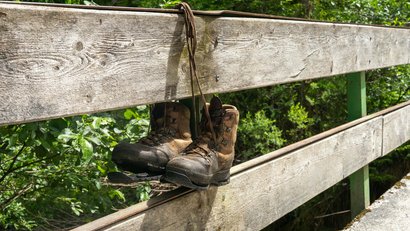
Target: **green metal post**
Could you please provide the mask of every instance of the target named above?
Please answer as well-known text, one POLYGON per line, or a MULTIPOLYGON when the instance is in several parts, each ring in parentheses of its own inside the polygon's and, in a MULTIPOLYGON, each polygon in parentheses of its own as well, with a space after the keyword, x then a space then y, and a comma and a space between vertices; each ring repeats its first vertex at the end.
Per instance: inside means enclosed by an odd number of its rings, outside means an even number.
MULTIPOLYGON (((367 115, 366 102, 366 93, 365 72, 358 72, 358 73, 347 74, 347 83, 348 105, 348 120, 351 121, 367 115)), ((369 171, 368 164, 354 173, 349 177, 350 183, 351 211, 352 218, 356 217, 362 210, 369 206, 370 202, 369 179, 369 171)))

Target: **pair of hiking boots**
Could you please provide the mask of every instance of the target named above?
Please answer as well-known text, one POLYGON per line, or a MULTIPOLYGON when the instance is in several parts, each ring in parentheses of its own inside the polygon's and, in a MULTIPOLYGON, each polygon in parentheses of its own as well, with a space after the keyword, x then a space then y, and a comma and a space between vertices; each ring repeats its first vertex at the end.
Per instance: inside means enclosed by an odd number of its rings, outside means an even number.
POLYGON ((151 173, 164 175, 166 181, 194 189, 206 189, 211 185, 223 185, 229 183, 230 175, 230 171, 234 158, 234 148, 236 140, 237 130, 239 119, 239 113, 235 106, 223 104, 218 97, 213 97, 210 103, 205 106, 207 107, 202 109, 202 117, 199 128, 199 136, 192 142, 190 127, 190 110, 181 103, 171 102, 156 104, 152 110, 150 123, 151 127, 151 131, 149 135, 135 144, 121 143, 114 148, 112 155, 112 160, 121 169, 136 173, 151 173), (210 121, 207 118, 205 110, 208 110, 210 121))

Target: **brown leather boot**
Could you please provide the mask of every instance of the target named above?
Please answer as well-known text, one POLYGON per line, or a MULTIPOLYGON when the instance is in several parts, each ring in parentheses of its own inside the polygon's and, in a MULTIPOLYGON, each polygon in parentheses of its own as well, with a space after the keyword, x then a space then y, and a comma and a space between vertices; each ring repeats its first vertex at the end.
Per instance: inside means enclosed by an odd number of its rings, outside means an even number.
POLYGON ((151 127, 151 132, 147 137, 143 138, 137 143, 133 144, 125 143, 118 144, 114 149, 112 155, 112 160, 120 169, 136 173, 140 173, 144 172, 151 173, 160 174, 164 173, 166 164, 170 160, 178 155, 192 142, 190 128, 190 110, 181 103, 171 102, 156 104, 152 110, 150 123, 151 127))
POLYGON ((239 119, 239 113, 235 106, 229 105, 223 105, 219 98, 214 97, 211 102, 208 108, 215 134, 216 142, 215 142, 210 128, 210 124, 207 120, 203 113, 201 124, 201 134, 192 144, 187 147, 181 155, 169 161, 166 167, 166 173, 165 178, 167 181, 195 189, 207 189, 210 184, 217 185, 223 185, 229 183, 230 175, 230 171, 234 158, 234 148, 236 140, 237 130, 239 119))

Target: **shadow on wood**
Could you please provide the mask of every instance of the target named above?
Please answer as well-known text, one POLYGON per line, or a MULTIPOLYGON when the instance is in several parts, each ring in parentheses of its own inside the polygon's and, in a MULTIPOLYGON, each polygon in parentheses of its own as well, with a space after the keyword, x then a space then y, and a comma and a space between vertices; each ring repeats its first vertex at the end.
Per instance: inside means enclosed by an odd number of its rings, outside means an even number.
POLYGON ((168 60, 166 68, 166 77, 165 92, 164 99, 167 100, 175 99, 177 95, 177 90, 179 81, 178 68, 174 68, 179 66, 184 46, 183 35, 184 29, 183 31, 184 25, 183 16, 179 16, 175 28, 171 42, 171 44, 168 55, 168 60))
MULTIPOLYGON (((156 209, 151 209, 144 213, 131 218, 117 226, 116 224, 106 230, 125 230, 123 231, 135 230, 205 230, 210 215, 213 208, 219 205, 214 205, 215 198, 218 190, 218 187, 212 187, 208 190, 204 191, 195 191, 175 200, 182 203, 174 203, 170 206, 164 207, 160 210, 156 209), (142 220, 137 227, 133 220, 142 220)), ((151 204, 149 200, 147 204, 151 204)))

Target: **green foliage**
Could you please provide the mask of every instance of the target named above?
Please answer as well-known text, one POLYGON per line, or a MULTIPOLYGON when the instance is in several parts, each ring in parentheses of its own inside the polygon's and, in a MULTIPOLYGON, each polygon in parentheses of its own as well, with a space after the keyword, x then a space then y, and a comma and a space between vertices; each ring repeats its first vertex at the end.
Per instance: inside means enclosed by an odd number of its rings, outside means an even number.
POLYGON ((177 4, 178 6, 178 4, 182 2, 179 0, 163 0, 163 3, 161 4, 160 5, 161 8, 170 9, 175 8, 177 4))
POLYGON ((395 0, 340 0, 322 1, 316 0, 315 3, 314 17, 320 20, 344 22, 372 24, 379 24, 393 26, 403 26, 410 18, 410 5, 407 1, 395 0))
POLYGON ((65 0, 64 3, 67 4, 80 4, 83 2, 80 0, 65 0))
MULTIPOLYGON (((289 84, 251 90, 234 93, 223 94, 221 97, 224 101, 237 106, 241 112, 241 117, 244 118, 247 113, 255 114, 259 111, 264 111, 267 119, 272 120, 282 133, 282 138, 287 142, 283 144, 293 143, 346 122, 347 114, 346 110, 347 106, 347 102, 346 79, 342 76, 330 78, 289 84)), ((238 143, 247 143, 241 140, 247 137, 238 135, 238 143)), ((269 151, 279 148, 279 146, 270 146, 269 151)), ((240 125, 247 122, 242 119, 240 125)), ((243 147, 237 149, 240 154, 243 147)), ((255 144, 249 141, 250 146, 255 144)))
POLYGON ((121 208, 136 200, 148 200, 149 194, 140 195, 139 191, 149 192, 149 185, 142 185, 136 189, 134 198, 127 203, 124 193, 131 189, 118 189, 105 185, 103 180, 107 172, 116 170, 115 165, 110 161, 112 148, 121 140, 127 140, 133 142, 145 135, 148 127, 148 110, 145 106, 111 113, 104 113, 91 116, 87 115, 19 125, 0 127, 0 197, 0 207, 4 212, 0 217, 0 225, 5 229, 31 229, 36 226, 46 224, 53 220, 61 219, 62 214, 69 212, 76 216, 88 214, 81 219, 86 220, 90 217, 111 212, 116 206, 121 208))
POLYGON ((297 103, 297 104, 291 106, 291 107, 288 112, 288 117, 289 121, 293 123, 296 127, 292 128, 291 128, 286 132, 290 135, 288 136, 297 137, 301 137, 305 135, 310 136, 310 132, 309 128, 313 125, 314 121, 314 119, 309 117, 308 113, 304 107, 299 104, 301 103, 297 103))
POLYGON ((390 68, 376 70, 372 71, 367 74, 367 81, 368 85, 367 96, 368 94, 367 103, 369 112, 375 112, 386 108, 392 105, 398 104, 398 103, 410 100, 410 65, 403 65, 390 68))
MULTIPOLYGON (((136 201, 147 200, 152 193, 150 183, 143 183, 134 188, 126 188, 107 186, 104 182, 107 172, 117 169, 110 160, 112 148, 120 141, 134 142, 146 134, 148 127, 148 110, 145 106, 112 112, 79 116, 21 125, 0 127, 0 220, 0 229, 62 229, 84 222, 126 206, 136 201)), ((241 113, 241 117, 237 145, 237 157, 242 161, 270 152, 283 146, 298 141, 346 122, 346 81, 343 75, 336 77, 281 85, 220 95, 223 101, 237 106, 241 113)), ((309 0, 190 0, 189 2, 194 10, 218 10, 225 9, 294 17, 302 17, 330 21, 403 26, 410 21, 410 5, 407 1, 395 0, 309 0)), ((367 72, 368 111, 371 113, 410 99, 410 65, 395 67, 367 72)), ((328 204, 347 203, 337 199, 347 189, 343 183, 337 185, 305 205, 302 209, 290 213, 297 220, 288 226, 292 229, 300 229, 305 227, 307 221, 314 220, 319 223, 312 215, 315 209, 323 214, 332 212, 328 204)), ((398 170, 391 171, 397 162, 405 160, 404 166, 409 170, 410 156, 410 143, 398 149, 394 154, 376 161, 370 166, 371 184, 388 186, 398 170)), ((28 0, 53 3, 173 8, 179 1, 173 0, 28 0)), ((332 206, 340 210, 347 209, 342 206, 332 206)))
POLYGON ((149 199, 150 197, 151 190, 151 186, 150 186, 149 182, 145 182, 145 183, 140 186, 142 187, 138 187, 136 191, 136 195, 140 200, 141 201, 145 201, 149 199))
POLYGON ((241 158, 243 160, 249 159, 251 157, 257 155, 265 154, 272 150, 279 148, 286 142, 282 137, 280 129, 275 126, 275 121, 267 118, 264 111, 257 111, 254 115, 247 113, 245 118, 242 119, 239 126, 238 137, 237 149, 239 150, 237 158, 241 158))
POLYGON ((289 120, 293 123, 297 125, 297 128, 305 129, 310 125, 312 124, 313 120, 314 119, 309 118, 305 108, 298 103, 296 105, 292 105, 288 113, 289 120))

